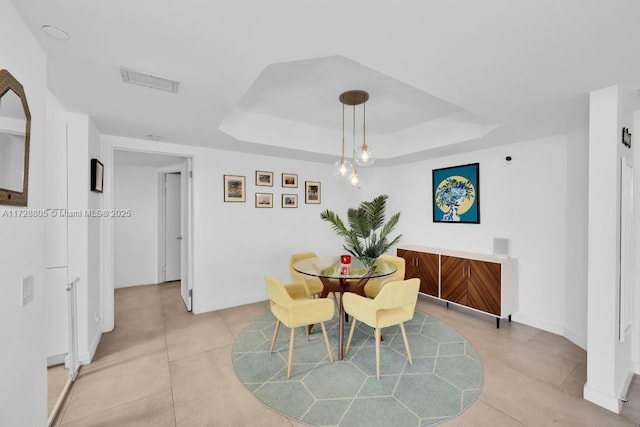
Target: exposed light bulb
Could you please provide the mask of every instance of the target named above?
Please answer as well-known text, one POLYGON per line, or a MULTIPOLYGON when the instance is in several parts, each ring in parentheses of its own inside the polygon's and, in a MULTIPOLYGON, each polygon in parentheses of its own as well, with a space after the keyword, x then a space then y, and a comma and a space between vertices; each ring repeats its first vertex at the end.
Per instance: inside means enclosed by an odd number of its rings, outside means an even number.
POLYGON ((352 165, 350 161, 346 159, 339 159, 334 163, 333 172, 335 177, 340 178, 344 178, 349 177, 352 171, 352 165))
POLYGON ((358 173, 355 169, 347 179, 346 182, 347 182, 347 186, 352 189, 360 189, 362 186, 362 181, 361 177, 358 173))
POLYGON ((359 154, 357 157, 356 161, 359 166, 368 166, 372 165, 375 161, 375 156, 372 151, 367 144, 363 144, 359 150, 359 154))

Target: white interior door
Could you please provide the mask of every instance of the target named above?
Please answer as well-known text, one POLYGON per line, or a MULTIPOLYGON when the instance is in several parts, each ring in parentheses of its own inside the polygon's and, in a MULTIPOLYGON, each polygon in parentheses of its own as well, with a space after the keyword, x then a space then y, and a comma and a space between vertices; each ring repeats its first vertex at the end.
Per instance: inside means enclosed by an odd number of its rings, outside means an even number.
POLYGON ((181 259, 182 263, 181 274, 181 296, 188 311, 192 311, 192 306, 193 300, 192 295, 193 283, 192 279, 193 275, 192 264, 190 261, 192 256, 192 241, 191 236, 193 235, 192 224, 193 219, 192 212, 192 159, 189 157, 183 166, 183 170, 181 176, 181 182, 182 188, 181 197, 182 201, 181 206, 182 242, 182 255, 181 259))
POLYGON ((165 265, 165 281, 181 280, 181 253, 182 243, 181 220, 181 173, 167 173, 165 176, 165 265))

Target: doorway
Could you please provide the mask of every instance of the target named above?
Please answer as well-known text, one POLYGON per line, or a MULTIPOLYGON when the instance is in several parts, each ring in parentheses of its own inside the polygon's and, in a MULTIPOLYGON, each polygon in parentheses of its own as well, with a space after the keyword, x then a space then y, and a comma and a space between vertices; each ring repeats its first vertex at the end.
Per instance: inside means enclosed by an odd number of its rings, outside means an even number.
POLYGON ((111 176, 107 176, 109 187, 105 187, 105 206, 127 214, 104 224, 105 249, 114 256, 106 258, 104 305, 104 331, 112 330, 114 325, 114 288, 161 283, 169 281, 180 281, 184 304, 189 312, 192 308, 192 243, 192 200, 191 157, 172 154, 134 151, 123 148, 115 148, 111 151, 112 157, 105 156, 105 165, 110 164, 111 176))

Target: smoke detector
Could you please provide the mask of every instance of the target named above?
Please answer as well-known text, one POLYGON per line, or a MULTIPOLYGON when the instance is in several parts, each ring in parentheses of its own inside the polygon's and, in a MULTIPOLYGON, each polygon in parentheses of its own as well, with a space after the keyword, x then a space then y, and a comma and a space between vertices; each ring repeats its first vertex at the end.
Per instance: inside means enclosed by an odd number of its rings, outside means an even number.
POLYGON ((180 82, 146 73, 139 72, 134 70, 123 67, 121 67, 120 70, 123 82, 142 86, 165 91, 175 93, 177 93, 179 88, 180 82))

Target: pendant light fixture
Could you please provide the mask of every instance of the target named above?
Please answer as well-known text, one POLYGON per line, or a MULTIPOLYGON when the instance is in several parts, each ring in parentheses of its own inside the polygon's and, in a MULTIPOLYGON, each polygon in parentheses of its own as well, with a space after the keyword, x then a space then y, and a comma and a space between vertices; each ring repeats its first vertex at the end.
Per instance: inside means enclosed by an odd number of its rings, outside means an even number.
MULTIPOLYGON (((355 140, 356 126, 355 121, 356 117, 355 109, 356 105, 364 105, 369 98, 369 94, 361 90, 351 90, 341 94, 339 99, 343 106, 342 151, 342 157, 334 166, 334 174, 339 177, 343 176, 347 177, 347 183, 350 188, 359 188, 363 185, 356 166, 361 164, 360 160, 356 156, 356 145, 355 140), (353 155, 351 163, 344 158, 344 125, 345 105, 351 105, 353 108, 353 118, 352 129, 353 155), (346 171, 346 175, 336 174, 336 167, 346 171), (347 169, 346 164, 352 167, 347 169)), ((360 153, 364 150, 367 161, 361 165, 368 165, 372 163, 367 160, 371 157, 367 154, 370 152, 366 144, 366 127, 365 123, 366 117, 366 113, 363 107, 363 144, 360 153)))

